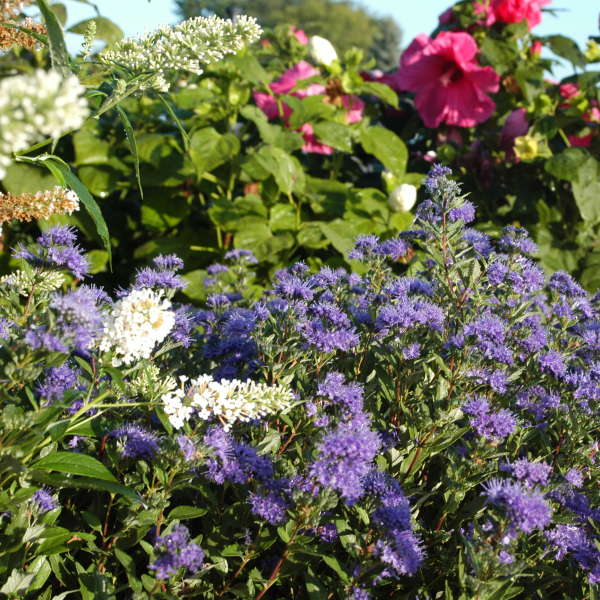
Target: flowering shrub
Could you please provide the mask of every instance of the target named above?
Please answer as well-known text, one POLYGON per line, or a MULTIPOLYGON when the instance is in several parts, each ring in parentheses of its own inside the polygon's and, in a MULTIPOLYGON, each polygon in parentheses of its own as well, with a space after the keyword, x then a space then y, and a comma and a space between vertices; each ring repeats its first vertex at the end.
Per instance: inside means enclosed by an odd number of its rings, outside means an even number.
POLYGON ((159 256, 113 299, 100 288, 76 281, 87 273, 72 229, 55 227, 38 239, 39 249, 16 248, 21 267, 0 282, 2 431, 0 592, 10 598, 52 597, 76 589, 85 597, 209 597, 276 598, 308 593, 337 598, 432 597, 495 598, 536 597, 588 598, 600 580, 597 471, 598 297, 590 297, 566 272, 555 272, 548 280, 528 255, 536 248, 523 229, 508 226, 496 240, 469 227, 476 211, 444 167, 435 166, 424 183, 431 197, 420 205, 413 228, 396 238, 359 237, 349 257, 369 267, 362 274, 326 267, 314 272, 301 262, 276 273, 272 288, 255 300, 246 284, 254 262, 251 253, 238 251, 211 268, 207 305, 199 309, 173 301, 184 282, 176 273, 184 266, 176 256, 159 256), (427 254, 426 262, 405 267, 398 261, 413 249, 427 254))
POLYGON ((527 227, 539 246, 541 264, 548 273, 560 268, 580 277, 585 287, 592 290, 598 288, 597 252, 594 242, 598 234, 598 171, 600 147, 596 64, 600 59, 596 38, 591 39, 586 50, 581 50, 574 41, 562 35, 538 36, 535 32, 542 19, 542 8, 552 9, 550 0, 460 0, 441 15, 439 25, 430 36, 420 35, 407 47, 395 72, 369 76, 399 92, 401 112, 390 110, 382 122, 409 143, 409 168, 414 171, 427 170, 434 159, 461 171, 465 188, 478 203, 487 230, 499 231, 503 225, 517 225, 527 227), (573 66, 573 75, 559 82, 548 79, 555 60, 541 55, 544 47, 573 66))

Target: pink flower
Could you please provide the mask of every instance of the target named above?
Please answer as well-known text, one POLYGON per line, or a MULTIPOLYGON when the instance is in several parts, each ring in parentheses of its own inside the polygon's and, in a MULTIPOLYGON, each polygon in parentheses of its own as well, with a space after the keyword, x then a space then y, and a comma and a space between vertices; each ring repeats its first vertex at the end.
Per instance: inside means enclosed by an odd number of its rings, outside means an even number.
POLYGON ((437 128, 442 122, 461 127, 470 127, 487 120, 495 110, 495 103, 485 94, 499 91, 499 77, 492 67, 482 67, 474 60, 478 50, 476 42, 468 33, 443 31, 433 40, 425 34, 418 35, 403 54, 399 69, 395 76, 398 89, 415 92, 415 105, 426 126, 430 128, 437 128))
POLYGON ((530 52, 532 56, 533 57, 537 57, 541 55, 542 49, 543 48, 542 43, 538 40, 537 40, 531 45, 530 50, 530 52))
POLYGON ((496 22, 496 17, 490 5, 489 0, 485 0, 482 2, 475 2, 473 6, 475 15, 481 15, 482 19, 478 24, 490 27, 496 22))
POLYGON ((290 27, 290 34, 294 36, 299 43, 303 45, 307 45, 308 43, 308 37, 304 31, 305 30, 299 29, 294 25, 293 25, 291 26, 290 27))
MULTIPOLYGON (((292 92, 295 86, 301 81, 320 74, 318 70, 305 61, 302 61, 291 68, 270 84, 270 88, 275 94, 290 95, 300 98, 314 95, 325 94, 326 90, 325 86, 314 83, 305 88, 299 89, 292 92)), ((270 94, 263 92, 254 92, 253 96, 256 104, 265 114, 270 120, 280 116, 287 120, 292 112, 290 108, 282 102, 281 110, 276 98, 270 94)))
POLYGON ((569 135, 567 136, 571 146, 574 147, 587 147, 591 146, 593 134, 589 132, 589 134, 582 136, 569 135))
POLYGON ((592 106, 583 116, 583 117, 587 124, 594 123, 600 123, 600 110, 598 107, 598 103, 594 100, 591 101, 592 106))
POLYGON ((327 155, 333 154, 334 150, 331 146, 325 145, 318 141, 314 134, 312 124, 306 123, 301 126, 299 130, 302 133, 305 144, 301 148, 304 153, 313 153, 327 155))
MULTIPOLYGON (((270 85, 271 90, 275 93, 280 94, 289 94, 298 82, 321 74, 317 69, 305 61, 301 61, 281 75, 277 80, 273 81, 270 85)), ((307 87, 302 89, 296 90, 292 95, 301 98, 325 93, 325 86, 316 83, 311 84, 307 87)))
POLYGON ((573 98, 579 94, 579 89, 577 85, 571 83, 568 83, 560 85, 559 92, 562 98, 569 99, 573 98))
POLYGON ((356 96, 343 95, 341 98, 342 105, 349 111, 345 115, 345 119, 346 123, 350 124, 358 122, 362 120, 365 103, 359 98, 356 96))
POLYGON ((526 19, 530 30, 541 22, 541 8, 551 2, 551 0, 492 0, 491 7, 495 20, 505 23, 519 23, 526 19))

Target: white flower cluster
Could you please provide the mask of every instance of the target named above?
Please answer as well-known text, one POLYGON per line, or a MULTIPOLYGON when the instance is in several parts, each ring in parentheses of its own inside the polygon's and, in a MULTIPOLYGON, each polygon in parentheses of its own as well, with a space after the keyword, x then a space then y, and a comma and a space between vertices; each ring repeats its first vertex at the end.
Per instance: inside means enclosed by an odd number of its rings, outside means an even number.
POLYGON ((284 412, 290 408, 294 400, 294 396, 290 389, 280 385, 270 386, 252 381, 226 380, 217 381, 207 374, 190 380, 185 377, 180 377, 181 386, 162 396, 164 410, 173 426, 178 429, 195 413, 200 419, 209 420, 215 418, 223 424, 225 430, 229 430, 236 421, 247 422, 272 414, 284 412))
POLYGON ((156 73, 155 78, 148 83, 146 87, 154 87, 161 91, 169 91, 169 74, 175 74, 182 71, 201 75, 204 65, 220 60, 226 55, 235 53, 260 37, 262 30, 253 17, 241 16, 233 21, 212 16, 189 19, 175 26, 165 26, 140 38, 127 39, 116 43, 100 56, 105 63, 113 63, 126 67, 135 74, 146 73, 156 73))
POLYGON ((6 167, 10 164, 11 153, 21 151, 45 137, 57 138, 69 131, 79 128, 90 113, 87 102, 82 96, 85 90, 75 75, 64 78, 56 71, 46 71, 39 69, 30 74, 11 76, 0 81, 0 179, 4 176, 6 167))
POLYGON ((113 366, 119 366, 123 364, 130 364, 134 361, 149 357, 157 344, 164 340, 175 324, 175 313, 170 309, 171 305, 170 301, 163 298, 162 293, 146 288, 133 291, 113 304, 107 316, 102 337, 99 344, 100 350, 105 352, 112 351, 114 355, 112 362, 113 366))

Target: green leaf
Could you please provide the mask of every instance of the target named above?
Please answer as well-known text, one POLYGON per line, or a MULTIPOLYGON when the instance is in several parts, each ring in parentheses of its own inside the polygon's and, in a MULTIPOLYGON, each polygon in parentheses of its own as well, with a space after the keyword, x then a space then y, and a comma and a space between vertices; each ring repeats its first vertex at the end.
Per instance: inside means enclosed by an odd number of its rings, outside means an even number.
POLYGON ((70 76, 69 58, 61 26, 56 15, 49 6, 46 0, 37 0, 37 4, 43 17, 48 32, 48 36, 51 60, 53 68, 60 72, 65 77, 70 76))
POLYGON ((6 174, 1 183, 7 191, 12 194, 33 193, 50 189, 55 183, 55 179, 52 174, 45 170, 36 166, 16 163, 12 163, 6 170, 6 174))
POLYGON ((345 256, 353 248, 355 239, 358 232, 355 229, 352 223, 340 219, 325 223, 320 223, 320 228, 324 236, 329 240, 336 250, 345 256))
POLYGON ((240 143, 238 138, 232 134, 227 134, 221 135, 213 127, 208 127, 195 132, 192 136, 190 142, 190 156, 195 167, 197 176, 199 178, 231 159, 240 152, 240 143))
POLYGON ((0 589, 0 593, 9 595, 20 594, 22 598, 36 575, 32 573, 26 573, 15 568, 12 571, 10 575, 6 580, 4 584, 0 589))
POLYGON ((545 38, 551 50, 557 55, 566 59, 576 66, 583 67, 587 64, 585 57, 574 40, 565 36, 559 35, 552 35, 545 38))
POLYGON ((360 135, 360 142, 367 153, 371 154, 377 158, 381 163, 395 175, 400 176, 404 174, 406 170, 408 155, 407 147, 399 137, 391 131, 383 128, 375 126, 364 129, 360 135))
POLYGON ((186 506, 180 505, 171 510, 168 516, 169 521, 174 519, 183 520, 187 520, 197 518, 202 516, 207 513, 207 509, 203 508, 199 508, 191 506, 186 506))
POLYGON ((342 151, 347 152, 352 152, 352 131, 348 125, 344 125, 333 121, 323 121, 314 125, 314 131, 315 135, 320 142, 342 151))
POLYGON ((56 471, 73 475, 79 475, 111 482, 118 482, 116 478, 107 468, 103 463, 92 457, 81 453, 58 451, 50 454, 44 457, 32 465, 31 468, 43 470, 56 471))
POLYGON ((249 105, 241 109, 240 113, 243 117, 253 122, 256 126, 262 139, 265 143, 277 146, 289 152, 296 150, 302 147, 303 143, 303 137, 298 133, 289 131, 278 125, 271 124, 261 110, 255 106, 249 105))
POLYGON ((583 219, 592 223, 596 223, 600 221, 600 163, 590 156, 577 170, 577 178, 572 185, 575 200, 583 219))
POLYGON ((305 184, 305 178, 304 171, 297 159, 280 148, 273 146, 263 146, 255 156, 261 167, 272 174, 281 192, 286 195, 290 195, 294 192, 300 192, 304 190, 305 184))
POLYGON ((123 38, 124 32, 119 26, 109 19, 105 17, 97 16, 99 17, 90 18, 79 22, 68 29, 68 33, 85 34, 91 21, 96 23, 96 33, 95 38, 111 44, 123 38))
POLYGON ((545 171, 557 178, 569 181, 577 181, 579 168, 585 163, 589 155, 586 151, 580 148, 568 148, 553 156, 544 163, 545 171))
POLYGON ((368 94, 376 97, 395 108, 398 108, 398 97, 395 91, 387 85, 376 82, 364 82, 356 92, 363 94, 368 94))
POLYGON ((347 585, 350 581, 350 577, 346 572, 341 566, 339 562, 335 557, 331 556, 323 556, 322 558, 325 563, 333 570, 337 573, 341 580, 347 585))
POLYGON ((144 200, 144 194, 141 181, 140 170, 140 164, 137 144, 134 132, 130 121, 125 111, 121 107, 117 105, 116 108, 122 120, 131 151, 134 159, 136 178, 141 199, 144 200))

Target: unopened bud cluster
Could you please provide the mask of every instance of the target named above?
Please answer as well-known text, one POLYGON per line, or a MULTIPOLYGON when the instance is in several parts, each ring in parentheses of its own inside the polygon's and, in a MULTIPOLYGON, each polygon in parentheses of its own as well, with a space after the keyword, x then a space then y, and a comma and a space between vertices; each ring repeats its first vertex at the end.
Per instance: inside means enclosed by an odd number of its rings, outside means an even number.
POLYGON ((66 279, 63 273, 56 271, 51 271, 36 269, 29 269, 27 270, 18 270, 11 273, 0 278, 0 294, 8 293, 12 290, 23 296, 29 296, 34 290, 38 293, 47 293, 60 289, 66 279))
POLYGON ((228 431, 236 421, 247 422, 259 419, 267 415, 284 412, 290 408, 294 399, 294 395, 289 388, 279 385, 270 386, 252 381, 226 380, 217 381, 207 374, 188 381, 186 377, 181 377, 181 387, 162 396, 164 410, 173 426, 179 429, 194 414, 202 420, 218 420, 223 426, 228 431))
POLYGON ((64 78, 56 71, 45 71, 40 69, 32 73, 9 77, 0 81, 0 178, 4 176, 6 167, 10 164, 11 153, 21 151, 45 137, 58 138, 67 132, 79 128, 90 113, 87 102, 82 96, 85 90, 75 75, 64 78))
POLYGON ((262 30, 253 17, 240 16, 235 22, 212 16, 189 19, 175 26, 165 26, 140 38, 130 38, 114 44, 110 49, 102 54, 101 59, 106 63, 113 63, 129 69, 133 74, 154 73, 155 77, 145 87, 153 87, 161 91, 167 91, 170 86, 171 75, 176 75, 180 72, 202 73, 204 65, 220 60, 226 55, 235 53, 259 38, 262 30))
POLYGON ((24 193, 17 195, 0 193, 0 225, 11 220, 28 221, 36 219, 45 219, 55 214, 70 214, 79 209, 79 199, 76 192, 56 185, 53 189, 31 193, 24 193))

